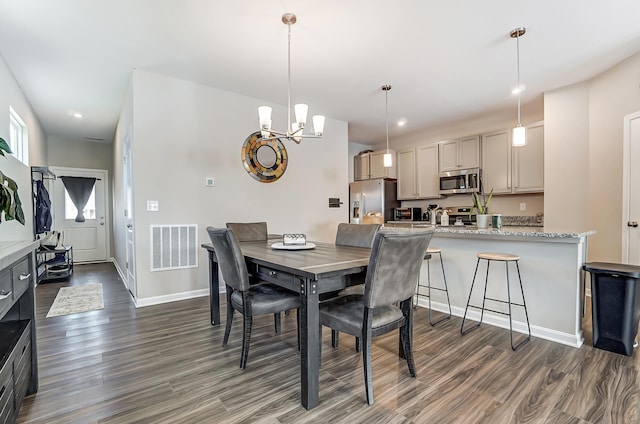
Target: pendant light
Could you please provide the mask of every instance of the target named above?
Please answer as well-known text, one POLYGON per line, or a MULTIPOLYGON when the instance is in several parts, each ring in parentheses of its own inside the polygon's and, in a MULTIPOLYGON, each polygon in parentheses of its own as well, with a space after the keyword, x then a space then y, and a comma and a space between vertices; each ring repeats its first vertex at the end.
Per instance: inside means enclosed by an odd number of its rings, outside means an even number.
POLYGON ((303 133, 307 117, 308 105, 304 104, 296 104, 294 107, 296 121, 292 124, 291 119, 291 26, 296 23, 297 19, 296 15, 292 13, 286 13, 282 15, 282 22, 288 26, 288 93, 287 116, 287 131, 276 131, 271 129, 271 116, 272 108, 268 106, 260 106, 258 109, 260 126, 262 138, 267 140, 278 138, 285 138, 293 141, 299 144, 302 138, 321 138, 324 130, 325 117, 321 115, 317 115, 313 116, 314 135, 303 133))
POLYGON ((516 39, 517 49, 517 86, 515 90, 517 94, 517 126, 513 128, 512 139, 512 144, 514 147, 518 147, 526 145, 526 128, 521 125, 521 96, 522 88, 520 82, 520 66, 519 43, 519 38, 526 33, 526 28, 520 27, 510 31, 510 37, 516 39))
POLYGON ((385 93, 385 102, 386 124, 386 152, 383 156, 383 166, 386 168, 392 167, 392 155, 389 150, 389 132, 388 109, 388 92, 391 88, 391 86, 387 84, 382 86, 382 89, 385 93))

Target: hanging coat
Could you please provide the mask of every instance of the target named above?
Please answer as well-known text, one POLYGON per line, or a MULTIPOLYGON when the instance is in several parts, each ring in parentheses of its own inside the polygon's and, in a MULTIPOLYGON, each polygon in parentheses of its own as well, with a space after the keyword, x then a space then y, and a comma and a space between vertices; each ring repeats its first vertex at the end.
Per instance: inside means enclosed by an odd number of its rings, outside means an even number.
POLYGON ((51 210, 51 203, 48 192, 42 180, 37 180, 36 183, 35 217, 35 230, 36 234, 41 234, 51 230, 52 221, 51 210))

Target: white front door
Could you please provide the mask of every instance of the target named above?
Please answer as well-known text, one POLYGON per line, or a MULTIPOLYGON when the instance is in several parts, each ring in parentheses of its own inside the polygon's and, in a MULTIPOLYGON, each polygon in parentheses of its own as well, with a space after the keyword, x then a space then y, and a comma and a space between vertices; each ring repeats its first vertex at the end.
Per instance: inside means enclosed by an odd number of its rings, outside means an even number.
POLYGON ((623 263, 635 265, 640 265, 640 166, 638 166, 640 159, 640 111, 624 117, 624 144, 623 167, 623 188, 622 259, 623 263))
POLYGON ((71 245, 73 249, 73 256, 74 262, 101 262, 107 260, 108 243, 106 226, 107 218, 108 171, 104 170, 52 167, 50 168, 57 178, 53 181, 53 197, 52 201, 53 217, 53 229, 64 233, 64 245, 71 245), (75 222, 77 211, 67 192, 61 178, 63 176, 96 178, 93 192, 84 209, 85 222, 75 222))

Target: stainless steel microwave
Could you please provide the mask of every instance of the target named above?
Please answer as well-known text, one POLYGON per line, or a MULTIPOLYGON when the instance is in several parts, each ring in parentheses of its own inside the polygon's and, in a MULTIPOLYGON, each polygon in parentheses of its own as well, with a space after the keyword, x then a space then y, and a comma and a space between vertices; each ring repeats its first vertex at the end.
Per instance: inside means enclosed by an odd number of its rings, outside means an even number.
POLYGON ((440 194, 460 194, 478 192, 480 191, 480 182, 481 172, 479 168, 470 168, 452 171, 442 172, 439 175, 439 190, 440 194))

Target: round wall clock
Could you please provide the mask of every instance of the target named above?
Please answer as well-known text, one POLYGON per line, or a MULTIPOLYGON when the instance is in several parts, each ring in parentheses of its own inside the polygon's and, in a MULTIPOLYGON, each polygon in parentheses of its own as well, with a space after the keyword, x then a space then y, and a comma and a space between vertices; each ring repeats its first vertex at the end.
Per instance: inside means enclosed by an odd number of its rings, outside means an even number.
POLYGON ((288 159, 286 149, 280 139, 263 139, 260 130, 249 135, 243 144, 241 152, 242 159, 245 170, 255 179, 264 183, 269 183, 278 180, 284 173, 287 167, 288 159))

